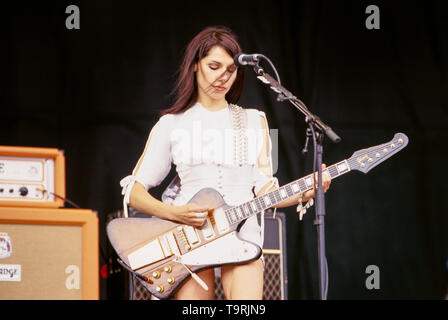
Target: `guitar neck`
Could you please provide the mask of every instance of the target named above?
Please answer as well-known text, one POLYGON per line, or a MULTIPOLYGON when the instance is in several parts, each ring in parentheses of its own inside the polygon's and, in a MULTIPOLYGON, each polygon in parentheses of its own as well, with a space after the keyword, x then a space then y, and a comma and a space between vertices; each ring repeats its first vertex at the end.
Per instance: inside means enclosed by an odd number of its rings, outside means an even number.
MULTIPOLYGON (((280 203, 289 198, 312 189, 313 185, 313 174, 309 174, 309 175, 289 183, 283 186, 265 194, 257 197, 240 205, 235 206, 224 211, 229 225, 237 224, 253 215, 255 215, 280 203)), ((349 161, 344 160, 326 168, 321 172, 328 174, 333 179, 351 171, 349 161)))

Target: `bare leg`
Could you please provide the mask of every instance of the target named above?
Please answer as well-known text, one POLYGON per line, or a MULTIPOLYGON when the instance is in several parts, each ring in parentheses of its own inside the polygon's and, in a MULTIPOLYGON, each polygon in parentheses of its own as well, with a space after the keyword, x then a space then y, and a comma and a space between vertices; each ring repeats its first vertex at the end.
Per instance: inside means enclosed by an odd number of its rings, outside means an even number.
POLYGON ((263 295, 263 261, 260 259, 241 265, 230 265, 221 267, 221 276, 224 292, 228 300, 261 300, 263 295))
POLYGON ((197 272, 197 275, 206 283, 208 287, 208 291, 204 290, 193 278, 189 277, 177 291, 174 296, 174 299, 179 300, 210 300, 214 299, 214 270, 212 267, 211 269, 207 269, 197 272))

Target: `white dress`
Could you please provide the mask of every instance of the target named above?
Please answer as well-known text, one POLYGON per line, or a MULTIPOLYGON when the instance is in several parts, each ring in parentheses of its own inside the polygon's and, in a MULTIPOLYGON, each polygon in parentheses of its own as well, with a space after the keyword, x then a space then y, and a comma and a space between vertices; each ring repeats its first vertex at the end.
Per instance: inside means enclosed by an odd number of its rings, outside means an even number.
MULTIPOLYGON (((266 134, 262 128, 262 121, 266 121, 264 113, 255 109, 246 109, 247 127, 245 131, 247 135, 247 157, 243 166, 236 164, 236 144, 234 139, 231 112, 228 107, 217 111, 209 111, 198 102, 188 110, 179 114, 168 114, 161 117, 150 132, 144 151, 135 168, 132 175, 122 180, 123 192, 125 196, 125 206, 129 201, 129 194, 135 181, 139 182, 148 190, 160 184, 167 176, 173 162, 180 179, 180 189, 171 205, 185 205, 201 188, 210 187, 218 191, 228 205, 237 205, 254 198, 253 189, 256 195, 262 187, 273 180, 261 172, 258 167, 258 157, 262 148, 266 134)), ((262 247, 263 241, 263 233, 258 223, 256 216, 251 216, 240 230, 240 237, 255 243, 262 247)), ((268 141, 270 150, 271 141, 268 141)))

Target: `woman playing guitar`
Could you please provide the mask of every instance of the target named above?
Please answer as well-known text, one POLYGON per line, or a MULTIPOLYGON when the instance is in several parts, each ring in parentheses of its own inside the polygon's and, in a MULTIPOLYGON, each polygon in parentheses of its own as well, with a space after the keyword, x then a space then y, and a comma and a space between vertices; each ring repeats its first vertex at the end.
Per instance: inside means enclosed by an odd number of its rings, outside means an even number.
MULTIPOLYGON (((126 203, 138 210, 158 218, 196 227, 203 226, 212 207, 189 201, 198 191, 206 187, 216 189, 228 205, 237 205, 278 187, 276 179, 272 177, 271 146, 267 121, 264 113, 255 109, 245 109, 235 105, 241 95, 244 81, 244 69, 235 66, 233 57, 242 52, 234 34, 226 27, 208 27, 195 36, 188 45, 185 52, 174 92, 176 97, 173 106, 163 112, 160 118, 151 131, 144 150, 130 178, 124 183, 126 203), (161 201, 152 196, 147 190, 159 185, 168 175, 173 162, 179 178, 179 189, 173 201, 161 201)), ((261 299, 263 291, 263 257, 246 263, 221 266, 221 276, 226 299, 261 299)), ((204 290, 191 276, 175 292, 174 299, 213 299, 214 290, 204 290)), ((256 215, 248 218, 239 230, 240 237, 257 244, 261 249, 263 242, 263 232, 258 223, 256 215)), ((214 285, 214 269, 201 270, 197 274, 211 289, 214 285)), ((297 205, 298 199, 297 194, 275 206, 282 207, 297 205)), ((301 201, 307 201, 315 196, 312 188, 301 195, 301 201)), ((325 192, 329 187, 331 179, 324 174, 323 185, 325 192)))

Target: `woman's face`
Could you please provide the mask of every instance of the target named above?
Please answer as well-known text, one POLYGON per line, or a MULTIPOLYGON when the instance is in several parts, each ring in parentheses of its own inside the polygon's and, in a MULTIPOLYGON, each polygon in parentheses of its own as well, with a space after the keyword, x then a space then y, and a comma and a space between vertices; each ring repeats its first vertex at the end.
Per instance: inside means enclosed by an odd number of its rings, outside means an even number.
POLYGON ((198 87, 198 95, 199 101, 209 100, 210 99, 215 101, 220 100, 225 100, 225 96, 232 86, 236 78, 237 72, 237 68, 234 63, 233 57, 230 56, 225 49, 220 46, 213 46, 207 55, 194 65, 194 70, 196 74, 196 79, 198 87))

